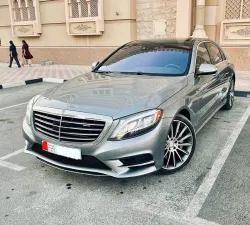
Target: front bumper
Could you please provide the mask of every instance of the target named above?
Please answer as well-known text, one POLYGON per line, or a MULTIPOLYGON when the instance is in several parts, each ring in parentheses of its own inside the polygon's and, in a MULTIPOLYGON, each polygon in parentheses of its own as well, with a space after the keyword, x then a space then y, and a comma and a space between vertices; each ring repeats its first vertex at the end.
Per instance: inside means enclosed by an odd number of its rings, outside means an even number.
MULTIPOLYGON (((141 136, 121 141, 108 141, 107 139, 112 131, 109 131, 107 134, 98 144, 90 146, 84 146, 80 147, 82 155, 82 160, 74 160, 42 151, 41 146, 42 141, 45 140, 57 145, 65 146, 65 144, 54 140, 49 140, 48 138, 37 135, 33 128, 27 124, 25 118, 23 121, 23 135, 26 140, 26 144, 24 152, 35 156, 43 162, 54 167, 67 171, 96 176, 111 176, 119 178, 133 177, 151 173, 161 168, 163 163, 163 159, 166 137, 167 132, 172 120, 171 118, 163 118, 156 128, 149 132, 141 136)), ((73 143, 70 147, 76 147, 73 143)))

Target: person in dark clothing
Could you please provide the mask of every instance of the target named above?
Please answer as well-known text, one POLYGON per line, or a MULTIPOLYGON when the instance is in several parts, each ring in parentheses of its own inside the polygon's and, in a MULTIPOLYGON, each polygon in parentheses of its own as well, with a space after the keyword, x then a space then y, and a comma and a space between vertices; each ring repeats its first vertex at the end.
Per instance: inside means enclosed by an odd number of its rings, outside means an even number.
POLYGON ((9 66, 10 68, 12 67, 13 59, 15 59, 16 63, 20 69, 21 67, 21 66, 18 59, 18 54, 16 48, 16 47, 13 42, 13 41, 8 42, 10 43, 10 45, 9 49, 10 55, 9 54, 10 58, 10 62, 9 66))
POLYGON ((29 50, 29 46, 26 42, 25 40, 22 40, 23 45, 22 48, 22 55, 25 60, 27 60, 27 61, 29 65, 30 67, 31 65, 31 60, 33 57, 30 52, 29 50))

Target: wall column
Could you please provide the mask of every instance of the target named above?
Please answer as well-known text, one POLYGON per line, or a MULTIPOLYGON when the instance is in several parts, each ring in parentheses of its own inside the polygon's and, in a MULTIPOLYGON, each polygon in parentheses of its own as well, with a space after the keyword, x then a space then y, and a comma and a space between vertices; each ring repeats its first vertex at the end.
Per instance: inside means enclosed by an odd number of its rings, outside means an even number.
POLYGON ((177 6, 176 25, 176 37, 179 38, 189 38, 192 32, 191 26, 192 22, 192 6, 193 8, 192 0, 177 0, 177 6))
POLYGON ((192 36, 194 37, 201 38, 207 38, 204 25, 205 25, 205 0, 197 0, 196 3, 196 14, 195 29, 192 36))

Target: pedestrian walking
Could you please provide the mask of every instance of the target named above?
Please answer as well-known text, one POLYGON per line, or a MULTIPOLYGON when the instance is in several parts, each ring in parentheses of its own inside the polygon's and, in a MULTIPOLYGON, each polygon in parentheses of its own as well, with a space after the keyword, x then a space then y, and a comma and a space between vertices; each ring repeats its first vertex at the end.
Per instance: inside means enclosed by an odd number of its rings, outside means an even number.
MULTIPOLYGON (((29 46, 25 40, 22 40, 22 45, 23 43, 22 48, 22 52, 23 60, 27 61, 29 66, 31 66, 31 60, 33 57, 31 54, 29 50, 29 46)), ((24 67, 24 62, 23 65, 24 67)))
POLYGON ((21 66, 18 59, 18 54, 16 48, 16 47, 13 42, 13 41, 8 42, 10 43, 9 51, 10 61, 9 67, 11 68, 12 67, 13 59, 15 59, 16 63, 20 69, 21 67, 21 66))

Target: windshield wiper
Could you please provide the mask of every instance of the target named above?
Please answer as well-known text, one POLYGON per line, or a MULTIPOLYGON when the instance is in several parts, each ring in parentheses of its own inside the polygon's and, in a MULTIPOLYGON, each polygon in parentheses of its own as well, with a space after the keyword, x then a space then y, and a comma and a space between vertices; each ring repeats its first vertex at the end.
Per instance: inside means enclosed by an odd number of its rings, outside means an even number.
POLYGON ((95 71, 95 73, 108 74, 113 73, 110 71, 97 71, 99 70, 95 71))
POLYGON ((94 72, 104 74, 110 74, 114 73, 119 74, 132 74, 141 75, 146 74, 148 73, 144 73, 140 71, 136 72, 127 72, 123 71, 125 72, 121 71, 117 72, 118 71, 111 71, 113 72, 109 71, 100 71, 98 70, 94 72))
POLYGON ((130 74, 143 75, 144 73, 139 71, 137 72, 119 72, 122 74, 130 74))

